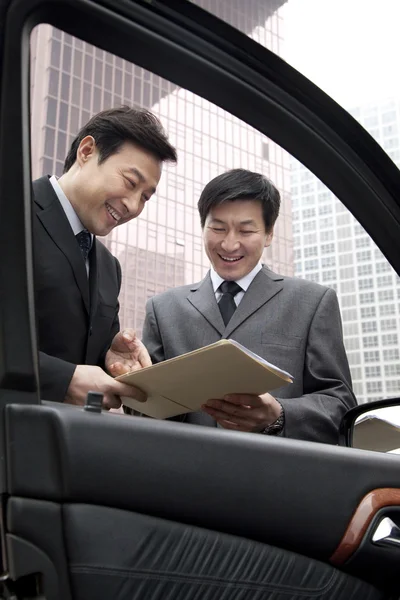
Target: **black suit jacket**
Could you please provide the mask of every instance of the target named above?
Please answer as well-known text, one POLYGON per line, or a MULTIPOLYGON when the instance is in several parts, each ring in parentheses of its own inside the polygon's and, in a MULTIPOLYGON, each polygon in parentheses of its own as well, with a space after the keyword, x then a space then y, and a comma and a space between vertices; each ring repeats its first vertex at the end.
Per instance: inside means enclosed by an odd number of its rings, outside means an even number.
POLYGON ((95 238, 89 255, 90 275, 88 279, 84 260, 70 224, 47 176, 33 182, 34 205, 33 230, 35 281, 35 293, 40 369, 41 398, 56 401, 63 401, 77 363, 104 366, 104 358, 114 336, 119 331, 118 298, 121 281, 121 270, 119 261, 95 238))

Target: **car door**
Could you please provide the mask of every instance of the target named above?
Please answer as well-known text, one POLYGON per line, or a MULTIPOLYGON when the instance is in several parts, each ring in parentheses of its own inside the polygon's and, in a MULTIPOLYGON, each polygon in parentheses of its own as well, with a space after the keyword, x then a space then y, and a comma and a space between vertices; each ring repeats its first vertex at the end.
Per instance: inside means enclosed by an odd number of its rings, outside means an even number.
POLYGON ((396 515, 400 506, 399 460, 396 456, 301 441, 212 430, 188 425, 122 417, 99 412, 91 405, 81 409, 57 403, 39 402, 31 236, 29 61, 31 28, 42 22, 144 68, 176 85, 212 102, 275 141, 315 173, 356 216, 398 273, 400 268, 398 191, 400 180, 398 169, 362 127, 318 88, 274 54, 190 2, 91 1, 2 0, 1 8, 0 205, 0 252, 1 312, 0 362, 3 577, 8 590, 16 590, 17 597, 42 593, 48 598, 108 598, 219 597, 271 597, 271 593, 288 594, 284 581, 273 591, 246 572, 246 566, 261 574, 264 566, 279 579, 282 556, 291 556, 299 569, 297 594, 299 598, 304 574, 314 560, 327 572, 323 590, 308 590, 309 597, 332 591, 331 598, 340 597, 340 587, 357 578, 360 586, 359 598, 385 597, 399 593, 397 577, 398 548, 372 545, 370 533, 385 512, 396 515), (378 597, 364 583, 382 591, 378 597))

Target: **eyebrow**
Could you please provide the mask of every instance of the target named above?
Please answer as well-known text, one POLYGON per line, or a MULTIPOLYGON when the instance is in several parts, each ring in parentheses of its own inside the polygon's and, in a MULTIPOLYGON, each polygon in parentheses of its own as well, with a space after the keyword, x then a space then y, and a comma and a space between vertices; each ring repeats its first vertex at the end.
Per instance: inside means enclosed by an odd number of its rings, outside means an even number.
MULTIPOLYGON (((239 225, 248 225, 257 226, 256 222, 252 219, 250 219, 246 220, 240 221, 239 225)), ((214 218, 210 221, 213 223, 226 224, 223 220, 216 218, 214 218)))
POLYGON ((251 225, 256 226, 256 222, 254 220, 250 219, 246 220, 242 221, 241 220, 240 225, 251 225))
MULTIPOLYGON (((132 167, 128 169, 129 171, 137 176, 142 183, 147 184, 147 181, 143 174, 135 167, 132 167)), ((156 191, 156 188, 154 187, 153 186, 150 190, 152 193, 153 195, 156 191)))

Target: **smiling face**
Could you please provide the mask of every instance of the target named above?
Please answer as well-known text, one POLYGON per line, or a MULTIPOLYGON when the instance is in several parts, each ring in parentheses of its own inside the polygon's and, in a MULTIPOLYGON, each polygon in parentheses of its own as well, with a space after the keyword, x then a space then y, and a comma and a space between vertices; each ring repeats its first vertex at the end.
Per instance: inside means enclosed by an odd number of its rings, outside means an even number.
POLYGON ((78 149, 76 161, 69 171, 60 178, 59 182, 67 197, 70 201, 82 223, 90 232, 96 235, 105 236, 116 226, 127 222, 140 215, 146 203, 155 191, 161 175, 161 163, 156 157, 130 142, 123 144, 119 150, 99 165, 98 159, 99 155, 93 137, 88 136, 81 141, 78 149))
POLYGON ((273 230, 266 232, 262 211, 261 202, 254 200, 237 200, 233 201, 227 201, 212 208, 207 216, 203 232, 203 237, 206 253, 214 269, 224 280, 237 281, 249 273, 260 261, 264 248, 270 245, 273 235, 273 230))

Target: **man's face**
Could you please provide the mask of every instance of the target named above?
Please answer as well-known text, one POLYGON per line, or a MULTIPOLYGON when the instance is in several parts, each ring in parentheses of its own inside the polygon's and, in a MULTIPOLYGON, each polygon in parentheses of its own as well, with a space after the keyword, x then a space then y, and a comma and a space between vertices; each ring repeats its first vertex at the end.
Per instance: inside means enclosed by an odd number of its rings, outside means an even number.
POLYGON ((117 153, 113 154, 102 163, 98 164, 98 151, 92 137, 88 136, 81 143, 78 150, 76 163, 71 169, 72 173, 67 194, 83 225, 92 233, 96 235, 105 236, 114 228, 140 215, 146 203, 155 191, 161 175, 161 162, 151 154, 137 146, 128 142, 123 145, 117 153))
POLYGON ((228 201, 211 209, 207 216, 203 232, 203 236, 206 253, 215 271, 225 280, 239 280, 250 272, 260 260, 265 247, 269 246, 272 240, 273 232, 266 233, 261 203, 255 200, 237 200, 235 201, 228 201))

